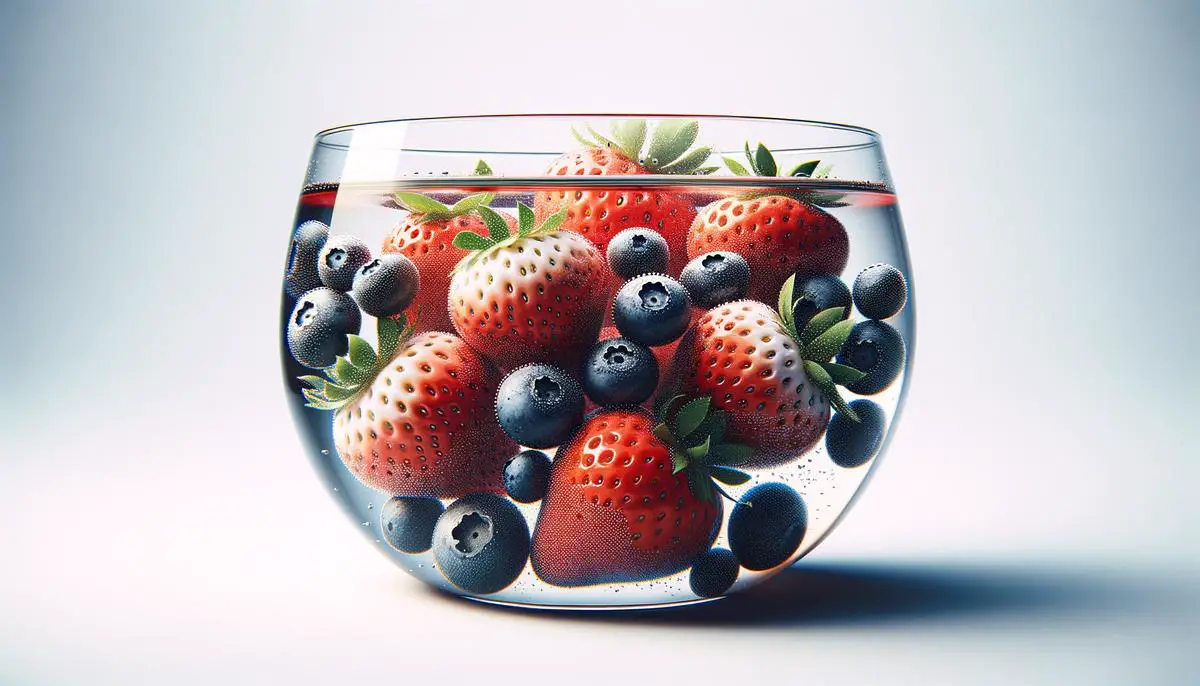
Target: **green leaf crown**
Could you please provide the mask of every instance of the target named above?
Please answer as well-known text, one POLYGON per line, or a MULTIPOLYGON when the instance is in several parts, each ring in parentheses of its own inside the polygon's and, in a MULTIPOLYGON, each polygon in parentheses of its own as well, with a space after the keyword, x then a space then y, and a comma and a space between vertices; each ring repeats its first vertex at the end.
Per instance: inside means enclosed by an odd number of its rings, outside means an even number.
POLYGON ((654 174, 699 175, 710 174, 720 167, 703 165, 713 153, 709 146, 692 147, 696 141, 699 133, 699 123, 695 120, 669 119, 660 121, 650 133, 647 121, 643 119, 615 120, 611 126, 611 137, 606 137, 588 125, 586 136, 572 128, 572 132, 581 144, 590 147, 607 147, 615 149, 628 159, 635 161, 654 174))
POLYGON ((837 386, 852 384, 864 378, 865 374, 856 368, 831 362, 831 358, 842 348, 849 336, 854 323, 848 318, 843 319, 848 306, 830 308, 815 314, 802 331, 797 331, 797 325, 794 319, 794 309, 800 300, 794 298, 795 275, 791 275, 785 282, 779 293, 777 308, 781 322, 799 347, 806 375, 823 392, 835 409, 857 423, 860 418, 841 396, 837 386))
POLYGON ((674 475, 685 471, 694 496, 711 503, 718 494, 734 501, 714 480, 723 484, 737 486, 745 483, 752 477, 735 467, 747 464, 753 451, 749 446, 724 441, 727 416, 722 410, 711 408, 711 398, 706 396, 688 400, 685 395, 661 396, 655 404, 655 415, 658 422, 652 433, 669 447, 674 475))
POLYGON ((475 207, 473 211, 478 214, 487 228, 489 234, 485 237, 471 230, 460 231, 453 239, 453 245, 464 250, 473 251, 455 268, 460 270, 470 267, 482 254, 495 248, 511 245, 520 239, 548 235, 558 230, 566 218, 566 207, 548 217, 541 223, 537 222, 534 210, 523 203, 517 202, 517 232, 513 234, 503 216, 486 204, 475 207))
POLYGON ((396 319, 382 318, 377 320, 378 351, 372 347, 369 342, 357 335, 348 335, 348 353, 344 356, 337 357, 334 364, 322 370, 324 376, 308 375, 299 377, 309 388, 301 389, 308 407, 323 410, 339 410, 361 395, 374 381, 378 374, 396 355, 415 330, 415 324, 409 324, 404 315, 396 319))
MULTIPOLYGON (((778 165, 771 151, 760 141, 752 151, 748 140, 744 146, 744 152, 748 167, 736 159, 728 156, 722 156, 723 161, 728 169, 734 174, 740 176, 775 177, 779 175, 778 165)), ((808 189, 795 191, 773 189, 769 191, 759 191, 749 194, 754 197, 769 195, 787 195, 807 203, 823 207, 841 207, 847 204, 843 202, 844 194, 826 193, 808 189)), ((798 163, 783 176, 797 178, 827 179, 832 169, 832 164, 822 164, 818 159, 798 163)))

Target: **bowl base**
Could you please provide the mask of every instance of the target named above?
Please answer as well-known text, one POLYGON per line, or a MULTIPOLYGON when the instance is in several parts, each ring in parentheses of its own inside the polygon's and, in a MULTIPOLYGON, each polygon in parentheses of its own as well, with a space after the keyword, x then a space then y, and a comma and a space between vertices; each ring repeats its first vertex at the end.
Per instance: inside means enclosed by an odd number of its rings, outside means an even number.
POLYGON ((624 605, 619 604, 607 605, 570 605, 525 603, 468 596, 458 596, 464 599, 484 604, 529 611, 568 612, 609 612, 661 610, 702 604, 723 599, 728 596, 656 603, 624 605))

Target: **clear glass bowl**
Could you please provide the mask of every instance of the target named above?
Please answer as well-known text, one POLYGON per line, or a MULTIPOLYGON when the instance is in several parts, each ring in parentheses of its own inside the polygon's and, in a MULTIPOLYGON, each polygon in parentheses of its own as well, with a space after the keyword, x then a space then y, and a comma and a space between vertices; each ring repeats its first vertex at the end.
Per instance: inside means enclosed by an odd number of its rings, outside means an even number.
POLYGON ((452 593, 499 603, 562 608, 620 608, 696 603, 748 588, 804 556, 831 531, 875 468, 900 411, 915 338, 912 280, 899 212, 878 135, 864 128, 808 121, 720 116, 542 115, 409 119, 340 127, 318 133, 296 213, 284 271, 280 338, 288 399, 311 460, 335 497, 374 546, 418 579, 452 593))

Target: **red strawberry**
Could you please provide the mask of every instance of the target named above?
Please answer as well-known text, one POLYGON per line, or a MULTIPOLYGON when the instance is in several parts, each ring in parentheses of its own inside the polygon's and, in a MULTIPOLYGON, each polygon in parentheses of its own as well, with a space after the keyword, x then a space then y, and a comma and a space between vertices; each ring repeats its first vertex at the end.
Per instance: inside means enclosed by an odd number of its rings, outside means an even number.
POLYGON ((857 417, 840 396, 835 384, 850 384, 864 376, 858 370, 828 361, 844 344, 854 323, 841 319, 843 308, 832 308, 815 315, 803 332, 797 332, 792 317, 794 275, 787 280, 779 295, 779 313, 759 301, 742 300, 711 309, 682 338, 669 374, 682 393, 694 395, 711 395, 714 405, 728 413, 728 436, 755 449, 748 467, 774 466, 795 460, 815 445, 829 423, 831 404, 856 422, 857 417))
POLYGON ((656 579, 687 569, 696 557, 710 547, 719 529, 723 509, 710 478, 737 485, 750 477, 725 465, 742 463, 749 452, 744 446, 721 443, 719 416, 709 415, 709 399, 703 398, 686 403, 668 425, 643 410, 609 410, 588 419, 574 437, 557 451, 532 541, 531 560, 535 572, 545 582, 559 586, 577 586, 656 579))
MULTIPOLYGON (((840 196, 809 191, 795 192, 758 191, 743 196, 719 200, 701 209, 687 234, 687 255, 689 259, 716 250, 729 250, 741 255, 748 261, 752 276, 749 298, 770 302, 788 276, 797 273, 819 273, 840 274, 847 264, 849 249, 847 233, 839 220, 816 206, 838 207, 840 196)), ((775 176, 776 162, 764 145, 760 144, 752 155, 747 144, 747 156, 756 176, 775 176)), ((793 169, 789 176, 808 176, 817 166, 817 162, 805 162, 793 169)), ((749 171, 735 160, 725 157, 726 163, 735 174, 750 175, 749 171)))
MULTIPOLYGON (((409 258, 419 271, 421 286, 414 303, 408 311, 410 321, 415 319, 420 331, 451 331, 451 321, 447 310, 445 297, 454 267, 467 252, 453 245, 454 236, 463 231, 486 232, 486 227, 474 210, 491 199, 491 194, 480 194, 469 196, 450 207, 420 193, 396 193, 396 202, 409 211, 409 215, 394 228, 384 242, 382 251, 400 253, 409 258)), ((515 227, 515 220, 507 216, 506 221, 515 227)))
POLYGON ((517 234, 510 234, 508 222, 488 206, 477 209, 488 228, 488 238, 471 231, 463 231, 453 240, 456 246, 474 252, 455 268, 449 287, 449 307, 455 329, 475 350, 506 371, 534 361, 548 362, 573 371, 596 338, 609 302, 598 295, 606 292, 609 277, 604 257, 595 246, 576 233, 557 229, 564 215, 559 213, 538 224, 530 207, 518 203, 519 220, 517 234))
MULTIPOLYGON (((579 233, 594 243, 602 252, 606 250, 610 239, 622 230, 633 227, 647 227, 662 233, 672 250, 668 271, 676 276, 688 260, 682 249, 687 231, 696 215, 695 205, 685 194, 671 191, 647 189, 543 190, 535 195, 535 208, 540 219, 562 210, 566 212, 564 228, 579 233)), ((612 140, 592 131, 592 140, 575 134, 584 147, 566 153, 556 160, 546 173, 552 176, 566 176, 672 174, 708 174, 717 167, 701 167, 711 154, 709 147, 692 148, 698 134, 698 123, 693 120, 664 120, 656 126, 643 153, 648 128, 645 120, 623 120, 614 122, 612 140)))
POLYGON ((453 498, 475 492, 503 493, 503 470, 505 462, 518 449, 494 421, 494 401, 499 374, 456 335, 431 331, 413 337, 401 320, 379 319, 379 354, 363 339, 350 335, 349 353, 325 371, 326 377, 301 377, 312 388, 303 390, 311 408, 334 410, 333 432, 336 449, 345 466, 366 485, 393 495, 453 498))

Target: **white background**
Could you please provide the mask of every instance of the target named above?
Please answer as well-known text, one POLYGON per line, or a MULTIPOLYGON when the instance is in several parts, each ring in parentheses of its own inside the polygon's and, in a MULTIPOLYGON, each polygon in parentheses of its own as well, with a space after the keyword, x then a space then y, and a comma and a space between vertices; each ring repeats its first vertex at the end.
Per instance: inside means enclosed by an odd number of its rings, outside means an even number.
POLYGON ((1197 451, 1189 436, 1197 415, 1196 192, 1200 13, 1194 3, 464 2, 381 3, 4 3, 0 18, 0 105, 4 222, 0 492, 0 684, 376 682, 582 683, 787 680, 802 683, 1188 684, 1198 680, 1197 451), (426 592, 365 545, 305 464, 282 400, 276 349, 279 277, 288 226, 314 131, 334 124, 405 115, 540 111, 710 112, 793 116, 861 124, 882 132, 907 225, 916 283, 920 341, 908 407, 887 459, 852 515, 811 557, 762 590, 700 611, 601 620, 492 611, 426 592))

